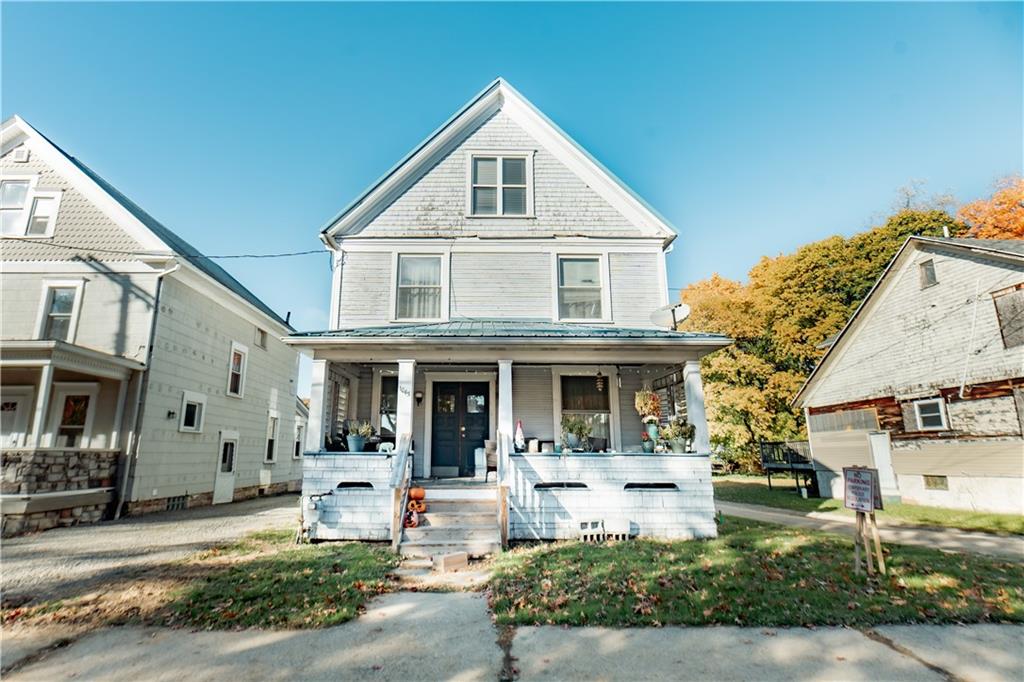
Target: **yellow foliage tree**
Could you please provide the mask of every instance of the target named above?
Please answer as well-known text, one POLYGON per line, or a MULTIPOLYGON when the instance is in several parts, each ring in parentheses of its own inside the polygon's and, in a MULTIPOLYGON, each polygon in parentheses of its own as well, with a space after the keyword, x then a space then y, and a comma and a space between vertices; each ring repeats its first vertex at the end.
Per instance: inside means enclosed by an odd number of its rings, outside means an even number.
POLYGON ((958 217, 970 227, 967 236, 982 239, 1024 239, 1024 178, 1018 176, 1004 179, 998 183, 992 196, 986 199, 981 199, 963 206, 958 210, 958 217))

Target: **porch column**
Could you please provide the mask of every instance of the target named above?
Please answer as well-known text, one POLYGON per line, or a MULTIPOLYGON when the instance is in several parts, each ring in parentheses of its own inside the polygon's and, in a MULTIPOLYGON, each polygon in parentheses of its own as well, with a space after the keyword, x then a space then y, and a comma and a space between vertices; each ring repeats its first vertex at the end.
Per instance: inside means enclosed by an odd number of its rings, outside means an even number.
POLYGON ((688 421, 695 426, 695 434, 693 444, 697 453, 702 454, 710 454, 710 445, 709 432, 705 410, 704 394, 699 361, 686 361, 683 368, 684 388, 688 421))
POLYGON ((324 450, 324 442, 326 421, 324 417, 327 402, 326 389, 328 384, 327 373, 327 367, 328 361, 323 359, 314 359, 312 363, 312 379, 307 430, 306 435, 305 450, 318 452, 324 450))
POLYGON ((498 399, 497 422, 498 450, 498 472, 497 477, 500 482, 504 481, 508 465, 507 461, 510 451, 509 446, 514 434, 512 391, 512 362, 508 360, 498 360, 498 399))
POLYGON ((399 360, 397 406, 396 446, 403 436, 411 441, 413 430, 413 408, 415 373, 416 361, 410 360, 399 360))
POLYGON ((26 445, 32 450, 41 447, 42 439, 46 429, 46 416, 51 394, 54 370, 52 364, 46 364, 41 369, 40 380, 36 400, 31 431, 26 445))

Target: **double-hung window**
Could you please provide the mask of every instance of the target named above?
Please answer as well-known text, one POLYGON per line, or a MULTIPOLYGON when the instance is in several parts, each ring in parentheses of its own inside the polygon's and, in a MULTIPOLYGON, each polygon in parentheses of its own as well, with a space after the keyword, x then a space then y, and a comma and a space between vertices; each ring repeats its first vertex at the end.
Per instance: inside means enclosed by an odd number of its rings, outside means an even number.
POLYGON ((59 281, 45 281, 43 291, 37 333, 39 339, 62 341, 74 344, 83 289, 84 280, 61 280, 59 281))
POLYGON ((571 416, 581 418, 591 426, 591 439, 602 439, 606 448, 610 443, 610 421, 611 413, 609 392, 603 380, 599 380, 597 376, 579 376, 561 375, 561 401, 562 417, 571 416))
POLYGON ((17 237, 52 237, 62 193, 58 191, 40 191, 35 189, 35 177, 14 177, 0 181, 0 236, 17 237))
POLYGON ((929 259, 919 263, 919 270, 920 288, 923 289, 930 287, 938 283, 934 260, 929 259))
POLYGON ((923 431, 932 430, 943 430, 947 428, 947 424, 944 407, 944 401, 940 398, 916 401, 914 405, 919 430, 923 431))
POLYGON ((279 417, 275 412, 271 412, 268 417, 266 441, 265 462, 272 463, 276 461, 277 443, 279 427, 279 417))
POLYGON ((236 342, 232 342, 229 360, 229 369, 227 391, 227 395, 242 398, 245 385, 245 375, 247 367, 247 361, 248 351, 247 347, 236 342))
POLYGON ((528 216, 532 210, 532 196, 530 191, 531 155, 525 154, 480 154, 471 156, 470 173, 470 216, 528 216))
POLYGON ((431 255, 399 255, 398 263, 396 303, 395 318, 401 320, 441 319, 442 314, 442 257, 431 255))
POLYGON ((557 263, 557 297, 558 317, 562 320, 600 320, 604 318, 604 295, 602 283, 602 266, 600 257, 580 256, 559 256, 557 263))

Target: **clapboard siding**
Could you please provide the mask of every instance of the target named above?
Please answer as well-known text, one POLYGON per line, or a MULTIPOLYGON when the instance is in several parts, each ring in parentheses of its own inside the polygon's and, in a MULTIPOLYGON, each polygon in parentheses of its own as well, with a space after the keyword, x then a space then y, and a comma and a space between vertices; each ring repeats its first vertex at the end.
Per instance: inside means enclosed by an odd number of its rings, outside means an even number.
POLYGON ((484 236, 489 237, 535 235, 542 236, 588 234, 596 236, 635 237, 644 235, 605 200, 502 111, 498 111, 469 134, 461 143, 428 170, 394 201, 373 218, 360 233, 360 237, 449 237, 484 236), (535 218, 467 218, 466 202, 467 186, 467 151, 474 149, 492 151, 534 151, 535 218))
POLYGON ((810 445, 815 462, 833 472, 841 473, 844 466, 872 466, 873 459, 871 455, 867 429, 833 432, 810 432, 810 445))
POLYGON ((149 374, 140 455, 135 472, 134 501, 161 498, 212 491, 218 457, 219 431, 232 430, 240 432, 236 460, 236 488, 265 484, 267 475, 260 472, 269 469, 270 483, 299 480, 302 461, 291 458, 294 441, 296 352, 273 335, 268 333, 267 351, 254 346, 255 326, 172 276, 164 281, 157 321, 156 338, 149 374), (208 398, 202 434, 178 432, 178 418, 168 419, 168 412, 180 413, 182 396, 185 390, 202 393, 208 398), (228 365, 232 340, 249 348, 243 395, 242 399, 226 396, 228 365), (264 465, 268 415, 271 408, 278 412, 280 421, 276 463, 264 465))
POLYGON ((451 318, 549 318, 552 313, 552 259, 549 253, 528 253, 507 251, 491 253, 453 253, 451 257, 451 318))
POLYGON ((878 291, 862 314, 859 325, 837 350, 840 354, 825 367, 807 403, 811 408, 882 396, 904 397, 927 394, 940 388, 960 385, 965 362, 969 357, 967 383, 971 384, 1022 376, 1021 348, 1004 349, 991 293, 1024 281, 1024 265, 929 244, 919 246, 890 277, 887 288, 878 291), (938 284, 924 289, 920 285, 919 264, 929 259, 933 260, 938 284), (980 293, 977 302, 973 303, 976 291, 980 293))
POLYGON ((39 157, 29 143, 30 155, 28 162, 15 163, 12 156, 13 148, 0 159, 0 171, 5 176, 38 175, 36 190, 60 190, 62 194, 53 239, 41 239, 29 241, 4 241, 3 261, 71 261, 90 256, 105 262, 128 261, 137 260, 133 254, 143 250, 138 243, 118 226, 103 212, 39 157), (70 249, 54 244, 73 244, 82 248, 70 249), (113 250, 122 253, 108 253, 113 250))
MULTIPOLYGON (((2 320, 0 327, 0 338, 26 340, 38 338, 37 330, 47 280, 84 281, 76 334, 73 343, 99 351, 145 361, 148 344, 157 279, 155 274, 84 273, 78 272, 60 273, 59 268, 45 273, 19 273, 7 272, 3 274, 3 294, 0 298, 0 313, 2 320)), ((103 265, 96 263, 97 270, 101 270, 103 265)), ((7 242, 4 248, 6 258, 7 242)))
POLYGON ((556 440, 556 432, 560 437, 560 427, 556 430, 553 420, 553 404, 552 373, 550 367, 518 367, 513 364, 512 379, 513 413, 515 421, 522 420, 524 433, 527 437, 545 440, 556 440))
POLYGON ((661 254, 647 253, 625 253, 611 252, 609 256, 609 266, 612 308, 612 313, 616 325, 628 327, 652 327, 650 316, 653 311, 664 304, 664 286, 659 268, 659 259, 663 258, 661 254))
POLYGON ((621 386, 618 391, 619 399, 619 412, 622 449, 627 452, 636 452, 641 450, 641 433, 643 426, 641 419, 635 409, 635 393, 643 387, 644 379, 636 369, 624 369, 620 371, 621 386))
POLYGON ((892 451, 893 467, 897 474, 912 474, 983 477, 990 476, 1004 476, 1019 477, 1024 476, 1024 440, 1014 439, 987 441, 934 441, 922 440, 895 443, 892 451))
POLYGON ((390 317, 391 291, 393 287, 392 272, 392 256, 390 252, 351 252, 345 254, 341 278, 341 292, 338 298, 340 307, 339 316, 341 327, 370 326, 388 323, 390 317))

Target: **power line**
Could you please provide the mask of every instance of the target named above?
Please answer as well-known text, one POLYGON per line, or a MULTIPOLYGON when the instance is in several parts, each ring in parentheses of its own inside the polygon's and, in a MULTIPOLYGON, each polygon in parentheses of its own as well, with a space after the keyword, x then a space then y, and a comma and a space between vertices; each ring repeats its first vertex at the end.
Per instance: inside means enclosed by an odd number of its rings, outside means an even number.
MULTIPOLYGON (((250 258, 257 259, 280 258, 329 253, 323 249, 301 251, 263 254, 234 254, 208 255, 197 253, 175 253, 166 255, 179 255, 186 258, 203 259, 235 259, 250 258)), ((152 252, 128 250, 108 249, 97 247, 57 242, 44 242, 46 246, 50 246, 87 252, 141 257, 145 256, 164 255, 152 252)), ((39 240, 21 237, 5 236, 2 241, 15 241, 28 243, 39 244, 39 240)))

